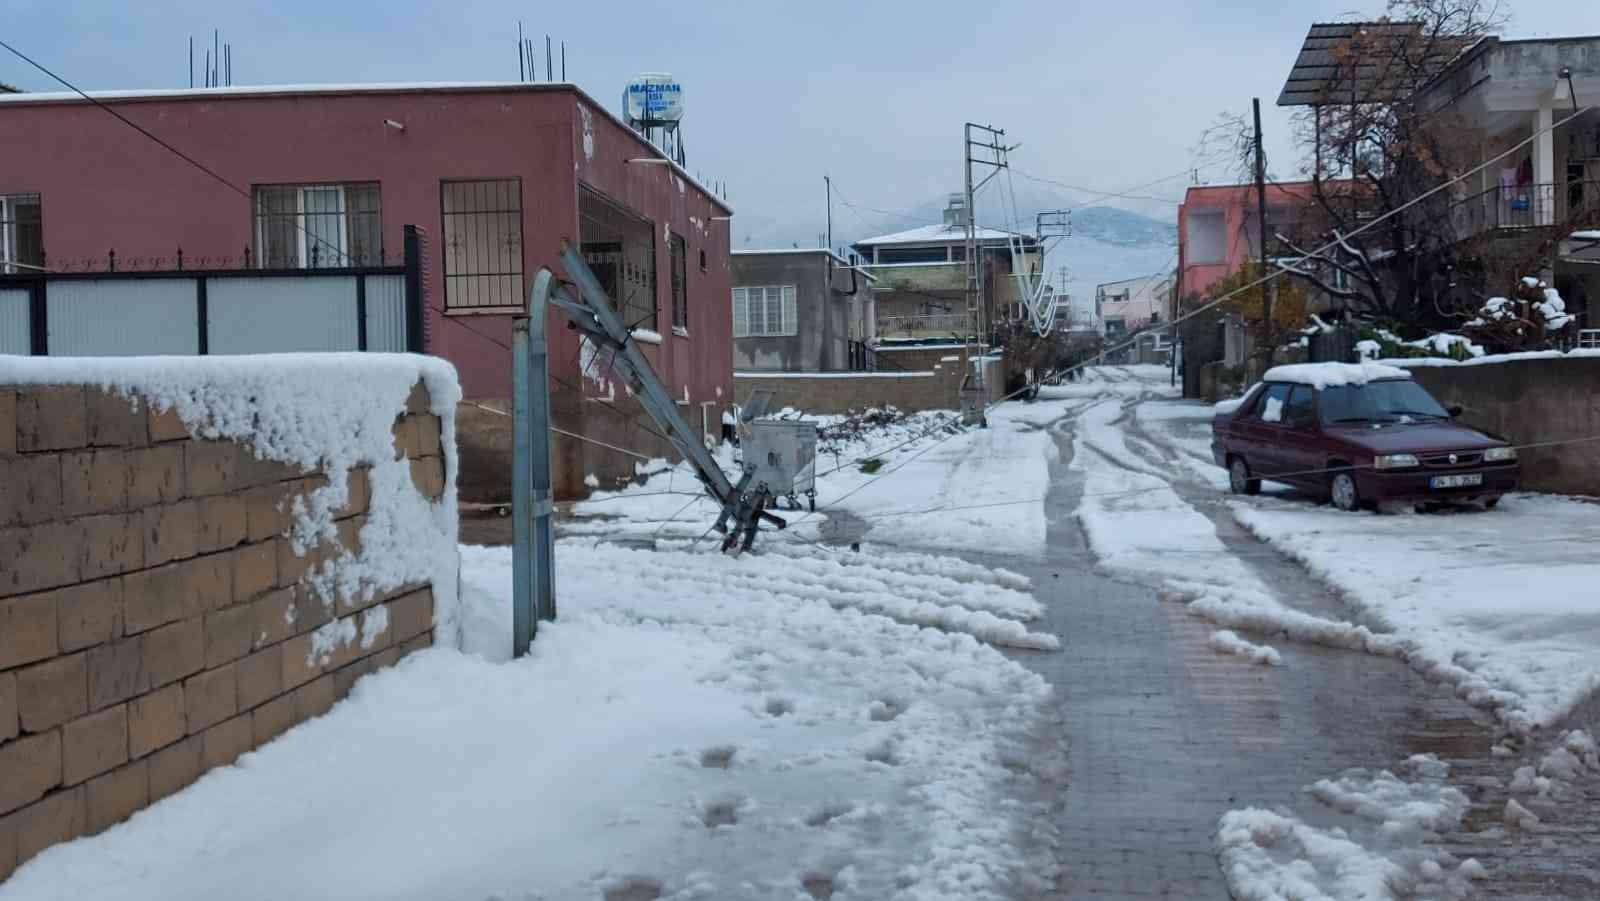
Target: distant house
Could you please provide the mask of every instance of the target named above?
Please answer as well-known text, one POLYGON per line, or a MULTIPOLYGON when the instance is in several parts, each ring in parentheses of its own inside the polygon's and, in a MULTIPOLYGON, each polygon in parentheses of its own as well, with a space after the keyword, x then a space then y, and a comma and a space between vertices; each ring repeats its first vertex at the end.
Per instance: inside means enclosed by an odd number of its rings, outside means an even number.
MULTIPOLYGON (((967 336, 966 208, 963 195, 950 195, 941 223, 869 238, 855 243, 853 248, 863 261, 863 268, 877 279, 877 333, 881 340, 944 338, 962 340, 967 336)), ((1043 259, 1037 239, 1030 235, 1016 236, 1020 251, 1014 261, 1012 232, 979 227, 977 236, 986 318, 989 323, 1017 312, 1018 296, 1014 274, 1017 264, 1037 273, 1043 259)))
POLYGON ((734 350, 734 368, 741 372, 839 372, 864 368, 876 327, 874 292, 875 277, 828 250, 816 249, 735 250, 731 256, 734 350))
POLYGON ((1097 285, 1096 291, 1096 314, 1102 333, 1109 340, 1134 332, 1154 323, 1171 320, 1173 316, 1173 291, 1175 276, 1171 274, 1145 276, 1097 285))

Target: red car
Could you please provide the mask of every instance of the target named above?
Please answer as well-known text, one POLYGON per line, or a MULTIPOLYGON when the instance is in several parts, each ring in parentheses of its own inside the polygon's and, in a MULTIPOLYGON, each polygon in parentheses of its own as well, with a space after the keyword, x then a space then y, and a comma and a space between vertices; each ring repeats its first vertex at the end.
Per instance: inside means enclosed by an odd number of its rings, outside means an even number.
POLYGON ((1275 367, 1237 404, 1219 404, 1213 423, 1213 452, 1216 463, 1228 469, 1233 493, 1256 494, 1263 479, 1286 483, 1328 499, 1342 511, 1395 503, 1476 502, 1492 508, 1503 494, 1518 489, 1520 472, 1516 449, 1503 439, 1456 423, 1459 407, 1447 410, 1403 369, 1375 364, 1318 363, 1275 367))

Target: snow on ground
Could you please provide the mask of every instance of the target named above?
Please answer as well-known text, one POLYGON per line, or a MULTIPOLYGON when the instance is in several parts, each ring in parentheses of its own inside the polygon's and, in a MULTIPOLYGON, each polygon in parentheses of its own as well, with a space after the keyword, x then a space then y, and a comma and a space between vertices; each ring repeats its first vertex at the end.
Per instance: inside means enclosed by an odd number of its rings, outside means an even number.
POLYGON ((1600 538, 1600 505, 1574 499, 1529 494, 1508 496, 1495 511, 1397 515, 1347 514, 1300 499, 1265 498, 1232 504, 1235 517, 1254 534, 1296 559, 1338 590, 1371 621, 1401 640, 1412 665, 1458 685, 1474 703, 1498 708, 1509 725, 1520 730, 1553 722, 1600 685, 1600 609, 1594 602, 1600 571, 1593 547, 1600 538))
POLYGON ((1220 820, 1217 836, 1218 854, 1233 897, 1246 901, 1276 901, 1280 899, 1385 899, 1395 897, 1459 898, 1468 893, 1470 880, 1484 876, 1484 868, 1474 859, 1460 860, 1426 845, 1429 836, 1458 826, 1469 805, 1464 793, 1445 784, 1449 768, 1430 754, 1411 757, 1402 769, 1411 782, 1386 771, 1353 770, 1310 786, 1306 793, 1326 807, 1319 819, 1339 820, 1339 825, 1315 826, 1288 812, 1249 808, 1227 812, 1220 820))
MULTIPOLYGON (((871 541, 930 551, 961 550, 983 545, 1000 554, 1037 555, 1044 550, 1046 526, 1043 506, 1049 485, 1049 466, 1055 455, 1054 441, 1040 425, 1068 414, 1068 404, 1047 400, 1029 404, 1014 401, 991 409, 988 429, 961 429, 947 412, 920 413, 820 447, 815 484, 817 512, 775 511, 791 523, 788 534, 767 533, 757 541, 758 550, 771 541, 816 540, 831 513, 871 521, 871 541), (877 459, 879 467, 868 473, 860 464, 877 459), (1008 539, 996 548, 991 537, 1004 534, 1008 539)), ((719 514, 718 506, 697 491, 699 485, 686 465, 620 491, 599 493, 572 508, 577 519, 562 523, 562 534, 620 539, 687 540, 712 546, 708 528, 719 514)), ((731 474, 739 472, 736 451, 726 446, 718 451, 720 465, 731 474)), ((836 422, 840 417, 816 417, 820 422, 836 422)))
POLYGON ((1268 646, 1258 645, 1244 639, 1231 630, 1219 630, 1210 635, 1209 644, 1215 651, 1242 657, 1258 664, 1274 666, 1282 665, 1281 656, 1277 650, 1268 646))
POLYGON ((558 622, 542 624, 531 657, 508 663, 510 555, 507 549, 462 548, 466 642, 483 656, 435 648, 363 679, 338 707, 100 835, 51 848, 0 887, 0 899, 339 898, 565 898, 794 899, 831 889, 835 899, 994 898, 1044 887, 1054 875, 1047 858, 1033 861, 1018 842, 1043 814, 1024 803, 998 803, 1004 781, 1027 780, 1022 740, 1047 710, 1048 685, 977 637, 1028 644, 1019 620, 1039 612, 1022 576, 947 560, 776 545, 763 556, 644 551, 568 540, 558 544, 558 622))

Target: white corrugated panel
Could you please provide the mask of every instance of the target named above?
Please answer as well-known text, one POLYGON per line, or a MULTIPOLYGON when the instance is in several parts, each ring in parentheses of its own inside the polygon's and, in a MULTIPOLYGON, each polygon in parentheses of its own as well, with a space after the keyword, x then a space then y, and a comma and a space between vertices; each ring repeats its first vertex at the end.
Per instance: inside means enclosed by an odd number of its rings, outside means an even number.
POLYGON ((199 353, 195 280, 186 278, 168 279, 120 278, 116 279, 52 280, 47 285, 48 353, 53 356, 191 355, 199 353))
POLYGON ((351 276, 260 277, 218 278, 208 280, 209 354, 352 351, 358 350, 356 278, 351 276))
POLYGON ((405 300, 405 278, 401 274, 366 277, 366 310, 367 350, 375 352, 405 352, 407 348, 407 312, 405 300))
POLYGON ((31 334, 30 293, 25 290, 0 290, 0 354, 10 354, 27 355, 31 353, 31 334))

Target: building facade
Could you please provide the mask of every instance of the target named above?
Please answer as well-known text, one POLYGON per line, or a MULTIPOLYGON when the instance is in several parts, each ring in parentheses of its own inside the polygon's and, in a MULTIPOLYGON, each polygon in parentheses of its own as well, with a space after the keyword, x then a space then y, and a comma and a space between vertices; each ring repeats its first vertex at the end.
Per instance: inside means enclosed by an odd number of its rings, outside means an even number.
POLYGON ((828 250, 822 249, 736 250, 731 255, 734 350, 734 368, 741 372, 840 372, 860 368, 866 345, 875 335, 874 277, 828 250))
MULTIPOLYGON (((730 306, 729 207, 587 94, 564 84, 479 84, 442 86, 270 87, 103 93, 96 98, 200 164, 208 173, 74 94, 9 94, 0 98, 0 211, 6 260, 52 268, 107 256, 221 261, 244 266, 335 268, 391 259, 400 252, 403 228, 414 224, 424 232, 425 350, 455 364, 466 397, 501 406, 511 393, 510 343, 512 319, 540 267, 562 272, 557 258, 564 243, 576 244, 648 345, 644 349, 665 384, 714 435, 722 408, 732 403, 732 318, 730 306)), ((652 453, 649 436, 631 423, 640 412, 585 359, 578 335, 550 313, 551 392, 558 422, 570 430, 652 453)), ((586 475, 632 471, 627 457, 566 439, 556 440, 557 492, 578 494, 586 475)), ((471 500, 479 463, 490 494, 509 477, 509 448, 477 447, 463 430, 463 497, 471 500)))
MULTIPOLYGON (((941 223, 870 238, 853 244, 865 270, 877 279, 877 332, 880 340, 965 338, 967 329, 966 209, 962 195, 951 195, 941 223)), ((1013 273, 1020 270, 1038 272, 1044 261, 1035 236, 1016 236, 1015 251, 1011 232, 979 227, 977 234, 986 320, 991 323, 1018 312, 1019 292, 1013 273)))

